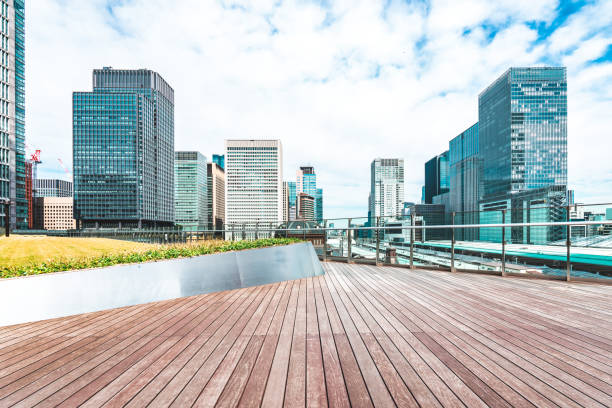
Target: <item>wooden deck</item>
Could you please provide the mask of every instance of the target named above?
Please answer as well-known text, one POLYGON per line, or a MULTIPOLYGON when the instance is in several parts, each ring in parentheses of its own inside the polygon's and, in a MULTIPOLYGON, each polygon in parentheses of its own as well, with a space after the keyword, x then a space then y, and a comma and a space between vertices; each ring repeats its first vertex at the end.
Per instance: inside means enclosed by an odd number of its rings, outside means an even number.
POLYGON ((320 406, 343 407, 353 406, 538 407, 567 406, 612 407, 612 286, 409 270, 397 268, 325 263, 326 276, 185 298, 0 328, 0 406, 192 406, 320 406))

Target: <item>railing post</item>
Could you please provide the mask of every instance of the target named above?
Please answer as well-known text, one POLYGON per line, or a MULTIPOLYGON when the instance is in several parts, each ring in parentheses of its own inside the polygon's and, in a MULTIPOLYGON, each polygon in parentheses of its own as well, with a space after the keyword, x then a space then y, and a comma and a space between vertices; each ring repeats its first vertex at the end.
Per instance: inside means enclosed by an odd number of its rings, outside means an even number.
POLYGON ((303 240, 306 241, 306 222, 304 219, 302 227, 303 231, 303 240))
POLYGON ((411 221, 410 238, 410 268, 414 270, 414 242, 415 234, 414 225, 415 227, 414 213, 409 216, 411 217, 411 221))
POLYGON ((451 223, 453 227, 452 229, 451 227, 451 272, 456 272, 455 267, 455 230, 454 226, 455 222, 455 212, 452 212, 451 218, 452 217, 451 223))
POLYGON ((351 263, 352 255, 351 230, 350 231, 351 222, 351 218, 348 219, 347 236, 347 262, 351 263))
MULTIPOLYGON (((505 230, 506 230, 504 226, 502 226, 502 245, 501 264, 501 268, 502 276, 506 276, 505 261, 505 245, 506 241, 505 236, 505 230)), ((506 211, 504 208, 502 211, 502 225, 505 225, 506 211)))
MULTIPOLYGON (((570 257, 571 253, 571 226, 567 224, 566 229, 566 248, 567 252, 566 267, 566 280, 567 282, 571 281, 571 261, 570 257)), ((569 222, 570 220, 570 206, 568 205, 566 209, 566 221, 569 222)))
POLYGON ((323 246, 323 260, 326 261, 327 259, 327 220, 324 220, 324 224, 323 225, 324 229, 323 246))
POLYGON ((380 263, 379 262, 380 256, 379 258, 380 248, 380 229, 379 231, 380 225, 380 216, 376 216, 376 228, 377 226, 376 233, 376 263, 377 267, 380 263))

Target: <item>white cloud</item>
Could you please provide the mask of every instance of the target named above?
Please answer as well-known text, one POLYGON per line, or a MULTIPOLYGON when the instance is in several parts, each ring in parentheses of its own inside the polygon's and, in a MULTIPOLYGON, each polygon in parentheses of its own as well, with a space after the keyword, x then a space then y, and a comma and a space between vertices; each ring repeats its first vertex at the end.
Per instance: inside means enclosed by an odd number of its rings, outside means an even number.
POLYGON ((524 23, 535 19, 549 24, 554 18, 557 1, 434 1, 428 5, 418 2, 349 1, 319 2, 160 0, 137 0, 118 2, 110 15, 103 0, 39 0, 27 3, 27 137, 29 145, 43 149, 42 175, 59 170, 57 156, 71 164, 71 91, 91 89, 91 70, 100 67, 148 68, 158 71, 176 90, 176 149, 198 149, 208 156, 222 152, 225 137, 282 138, 285 153, 285 178, 293 178, 297 167, 308 162, 316 167, 320 184, 325 190, 326 217, 366 215, 370 161, 376 157, 402 156, 406 162, 406 200, 419 201, 424 161, 448 148, 448 141, 477 120, 477 94, 510 66, 540 64, 548 59, 568 63, 570 98, 569 127, 570 151, 569 174, 580 201, 610 199, 611 190, 589 189, 594 183, 609 186, 612 166, 602 153, 609 149, 612 74, 609 63, 592 66, 587 63, 601 55, 610 41, 611 14, 605 1, 583 8, 547 40, 536 42, 538 33, 524 23), (489 27, 498 27, 499 31, 491 40, 489 27), (604 146, 594 152, 588 146, 604 146))

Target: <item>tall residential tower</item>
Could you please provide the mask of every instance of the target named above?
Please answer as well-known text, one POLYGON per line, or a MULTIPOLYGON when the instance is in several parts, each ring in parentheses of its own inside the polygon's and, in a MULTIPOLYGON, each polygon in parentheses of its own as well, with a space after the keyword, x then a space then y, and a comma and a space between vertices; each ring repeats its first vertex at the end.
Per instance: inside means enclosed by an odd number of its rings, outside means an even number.
POLYGON ((158 73, 146 69, 130 70, 106 68, 93 70, 93 92, 73 92, 74 217, 85 227, 113 227, 169 226, 174 224, 174 91, 158 73))
POLYGON ((404 159, 387 159, 377 158, 371 162, 371 185, 369 203, 370 225, 375 225, 374 219, 379 216, 388 217, 396 217, 402 215, 404 199, 404 159))

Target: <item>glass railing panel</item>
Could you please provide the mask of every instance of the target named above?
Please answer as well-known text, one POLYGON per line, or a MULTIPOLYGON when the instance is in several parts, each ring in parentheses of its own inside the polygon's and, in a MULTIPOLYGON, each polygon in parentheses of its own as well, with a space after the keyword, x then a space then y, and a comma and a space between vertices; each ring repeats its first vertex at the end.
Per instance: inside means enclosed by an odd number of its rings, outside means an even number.
POLYGON ((576 204, 570 207, 570 219, 576 222, 585 221, 591 224, 575 225, 570 227, 570 244, 571 278, 578 278, 603 279, 608 280, 612 279, 612 225, 606 223, 612 221, 612 203, 607 204, 589 205, 576 204))

